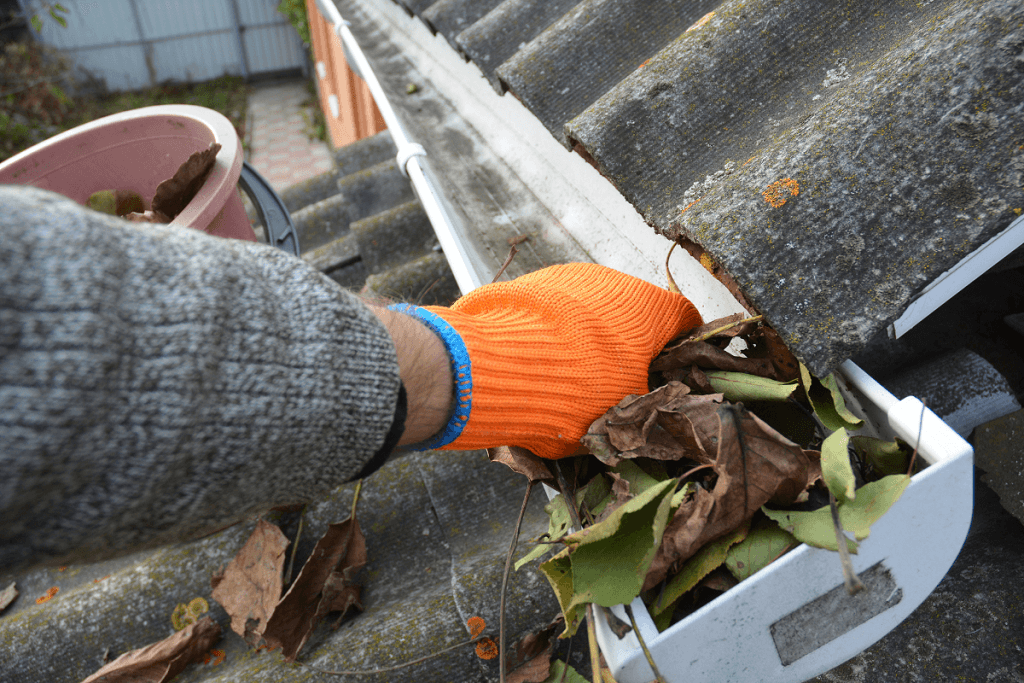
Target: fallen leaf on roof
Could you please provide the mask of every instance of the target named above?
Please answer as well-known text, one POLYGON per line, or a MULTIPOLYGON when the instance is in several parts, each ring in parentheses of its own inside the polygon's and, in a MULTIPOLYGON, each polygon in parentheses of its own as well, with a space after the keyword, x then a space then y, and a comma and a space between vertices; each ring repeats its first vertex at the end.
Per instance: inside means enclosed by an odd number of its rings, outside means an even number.
POLYGON ((202 186, 215 163, 217 154, 221 148, 220 143, 213 143, 209 148, 192 154, 178 169, 171 178, 160 183, 152 201, 152 210, 161 212, 173 219, 190 203, 202 186))
POLYGON ((538 631, 527 634, 515 645, 513 654, 508 663, 508 674, 506 678, 506 683, 542 683, 548 678, 551 666, 551 656, 556 635, 562 628, 564 623, 563 616, 559 615, 550 624, 538 631))
POLYGON ((19 594, 13 581, 9 586, 0 593, 0 612, 3 612, 18 596, 19 594))
POLYGON ((264 631, 280 600, 283 587, 282 578, 288 540, 277 526, 261 519, 245 544, 222 572, 215 575, 211 581, 213 599, 223 607, 231 618, 231 630, 243 637, 250 646, 257 646, 262 639, 264 631))
POLYGON ((341 604, 346 608, 358 603, 358 590, 346 592, 346 588, 356 588, 350 581, 367 560, 365 539, 354 516, 330 526, 317 543, 298 576, 271 615, 263 635, 270 650, 281 648, 286 661, 293 662, 320 620, 341 604))
POLYGON ((86 678, 83 683, 164 683, 180 673, 191 663, 202 661, 206 654, 221 638, 221 627, 209 617, 204 617, 197 622, 159 642, 124 654, 86 678))

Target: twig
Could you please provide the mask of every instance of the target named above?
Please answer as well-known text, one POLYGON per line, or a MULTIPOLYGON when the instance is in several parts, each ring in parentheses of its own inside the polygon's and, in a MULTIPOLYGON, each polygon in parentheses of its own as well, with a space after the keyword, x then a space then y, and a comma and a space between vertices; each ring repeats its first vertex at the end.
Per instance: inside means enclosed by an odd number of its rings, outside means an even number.
POLYGON ((693 343, 705 341, 732 328, 748 323, 761 321, 764 315, 756 315, 727 324, 706 333, 697 338, 684 340, 684 343, 693 343))
POLYGON ((695 473, 699 471, 705 469, 712 468, 715 466, 711 464, 703 464, 695 467, 689 470, 681 476, 677 478, 680 483, 695 473))
POLYGON ((322 669, 300 662, 296 663, 312 671, 325 674, 332 675, 367 676, 390 672, 418 664, 464 646, 473 644, 486 637, 482 634, 476 637, 456 644, 431 654, 400 664, 379 669, 362 671, 346 670, 339 671, 322 669))
POLYGON ((840 557, 846 589, 848 594, 852 596, 866 588, 853 569, 846 537, 842 527, 835 495, 829 490, 829 504, 837 542, 837 547, 840 557))
POLYGON ((528 481, 527 487, 507 555, 501 587, 499 606, 499 683, 505 683, 506 667, 505 611, 507 586, 512 566, 512 562, 521 528, 534 483, 533 479, 528 481))
POLYGON ((674 241, 666 257, 665 268, 668 284, 668 290, 673 293, 681 294, 681 291, 677 285, 671 273, 669 265, 670 258, 674 250, 678 243, 674 241))
POLYGON ((350 518, 354 519, 356 514, 357 503, 358 503, 360 496, 363 480, 359 479, 356 484, 352 505, 351 504, 350 518))
POLYGON ((631 605, 625 604, 623 606, 628 617, 631 625, 644 653, 648 663, 652 670, 656 678, 657 683, 666 683, 655 663, 652 654, 649 650, 641 634, 632 612, 631 605))
POLYGON ((511 262, 514 257, 518 252, 518 248, 514 245, 512 245, 509 252, 508 256, 492 280, 492 284, 497 281, 511 262))
POLYGON ((587 603, 587 608, 586 615, 588 631, 588 641, 593 683, 602 683, 601 679, 599 649, 596 638, 596 621, 594 603, 587 603))
POLYGON ((923 429, 923 423, 926 407, 926 402, 922 399, 922 409, 919 418, 919 426, 917 439, 914 446, 907 473, 907 476, 912 476, 918 452, 918 448, 921 440, 923 429))
POLYGON ((305 512, 308 506, 303 506, 299 520, 295 538, 292 544, 292 549, 287 570, 285 574, 283 583, 287 586, 291 583, 292 574, 296 557, 298 545, 303 530, 304 518, 305 512))

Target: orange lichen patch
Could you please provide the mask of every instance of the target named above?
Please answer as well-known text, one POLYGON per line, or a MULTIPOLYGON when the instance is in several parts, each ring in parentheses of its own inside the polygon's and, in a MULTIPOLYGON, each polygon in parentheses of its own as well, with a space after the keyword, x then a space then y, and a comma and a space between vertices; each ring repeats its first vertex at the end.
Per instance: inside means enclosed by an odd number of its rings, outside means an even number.
POLYGON ((60 566, 58 569, 59 572, 63 572, 67 570, 67 566, 60 566))
POLYGON ((701 200, 697 199, 689 203, 686 207, 682 209, 681 214, 684 213, 695 204, 701 200))
POLYGON ((108 578, 110 578, 111 574, 110 576, 109 574, 102 577, 93 580, 93 583, 98 583, 108 578))
POLYGON ((223 650, 217 649, 212 649, 204 655, 202 664, 214 666, 218 666, 224 662, 226 654, 223 650))
POLYGON ((790 178, 786 178, 775 182, 768 186, 762 194, 766 202, 774 208, 778 208, 784 205, 790 197, 799 195, 799 183, 795 180, 790 178))
POLYGON ((1022 209, 1020 208, 1014 208, 1013 210, 1016 215, 1020 216, 1022 213, 1022 209))
POLYGON ((49 601, 51 599, 60 591, 59 587, 53 586, 43 595, 36 599, 36 604, 42 604, 49 601))
POLYGON ((486 626, 485 620, 478 616, 472 616, 467 621, 467 626, 469 629, 471 638, 475 638, 483 633, 486 626))
POLYGON ((708 13, 687 29, 686 32, 690 32, 703 26, 708 23, 715 14, 715 12, 713 11, 708 13))
POLYGON ((757 157, 751 157, 745 162, 744 162, 743 166, 745 166, 755 159, 757 157))
POLYGON ((717 264, 706 252, 701 254, 699 260, 702 266, 709 272, 713 274, 717 264))
POLYGON ((476 655, 482 659, 488 660, 496 658, 498 655, 498 647, 491 638, 484 638, 476 644, 476 655))
POLYGON ((648 59, 640 65, 639 65, 638 69, 642 69, 646 67, 650 62, 653 58, 653 57, 648 59))

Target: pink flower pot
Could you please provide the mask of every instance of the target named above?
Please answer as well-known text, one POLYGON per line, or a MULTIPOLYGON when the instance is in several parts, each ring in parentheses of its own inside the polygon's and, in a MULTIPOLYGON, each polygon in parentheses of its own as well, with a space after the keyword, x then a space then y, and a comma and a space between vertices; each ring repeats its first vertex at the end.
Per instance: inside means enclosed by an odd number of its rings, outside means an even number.
POLYGON ((231 123, 219 112, 193 105, 164 105, 142 108, 105 117, 64 132, 40 143, 0 164, 0 183, 29 185, 57 192, 83 205, 94 192, 113 189, 137 192, 149 206, 159 183, 171 177, 190 154, 207 148, 214 142, 222 144, 214 166, 201 190, 172 222, 222 237, 257 241, 236 188, 243 162, 242 145, 231 123))

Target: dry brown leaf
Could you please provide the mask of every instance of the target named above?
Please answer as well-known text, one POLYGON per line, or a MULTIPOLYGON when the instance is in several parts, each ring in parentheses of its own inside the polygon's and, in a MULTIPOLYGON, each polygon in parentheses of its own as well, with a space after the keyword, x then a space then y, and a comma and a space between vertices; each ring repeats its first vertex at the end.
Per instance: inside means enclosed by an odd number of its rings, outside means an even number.
POLYGON ((510 671, 506 677, 507 683, 542 683, 548 679, 555 636, 564 629, 564 619, 561 614, 550 624, 539 631, 530 633, 517 643, 514 650, 514 657, 510 663, 510 671))
POLYGON ((730 338, 750 333, 760 324, 760 320, 756 320, 744 322, 749 316, 745 314, 738 313, 711 321, 690 331, 682 341, 672 345, 674 347, 695 341, 705 341, 712 338, 719 339, 730 338))
POLYGON ((685 449, 687 457, 702 464, 712 463, 717 456, 719 423, 718 410, 724 399, 722 394, 689 395, 686 400, 658 409, 658 424, 668 433, 685 449))
POLYGON ((283 585, 282 578, 288 540, 278 527, 261 519, 246 543, 224 570, 211 579, 213 599, 222 605, 231 618, 231 629, 245 639, 250 646, 258 645, 281 597, 283 585))
POLYGON ((527 477, 531 482, 544 481, 554 481, 554 476, 545 461, 527 449, 515 446, 504 446, 487 449, 488 458, 493 462, 498 462, 505 465, 514 471, 527 477))
POLYGON ((221 627, 209 617, 205 617, 159 642, 124 654, 100 669, 81 683, 165 683, 183 671, 189 663, 201 661, 207 651, 221 639, 221 627))
POLYGON ((213 168, 217 154, 221 148, 220 143, 213 143, 208 149, 193 153, 178 169, 173 177, 159 184, 151 204, 153 209, 173 218, 179 214, 195 196, 204 183, 209 172, 213 168))
POLYGON ((269 649, 281 648, 286 661, 294 661, 311 634, 318 620, 328 613, 335 600, 344 590, 344 580, 340 593, 336 590, 339 584, 335 573, 340 571, 343 580, 347 569, 353 574, 367 562, 365 539, 355 518, 351 517, 340 523, 331 524, 325 534, 317 543, 295 581, 276 607, 263 634, 269 649), (329 580, 332 586, 324 592, 329 580))
POLYGON ((714 467, 718 478, 711 492, 700 488, 682 504, 667 525, 662 542, 645 580, 642 590, 648 590, 665 579, 673 566, 689 558, 705 544, 735 529, 769 501, 781 506, 789 505, 808 485, 813 475, 810 459, 800 446, 788 440, 750 412, 737 406, 723 405, 718 410, 719 423, 718 452, 714 467))
POLYGON ((695 365, 702 368, 746 373, 775 379, 775 369, 770 360, 763 358, 745 358, 733 355, 707 342, 688 342, 666 350, 654 360, 650 366, 651 370, 663 372, 677 370, 695 365))
POLYGON ((644 457, 659 460, 677 460, 693 456, 684 444, 679 443, 672 434, 660 425, 660 413, 665 410, 674 411, 694 400, 704 398, 691 396, 689 388, 678 382, 671 383, 642 396, 629 395, 591 424, 588 432, 581 440, 592 454, 606 464, 613 467, 625 459, 644 457))
POLYGON ((19 594, 13 581, 7 588, 0 592, 0 614, 18 597, 19 594))

